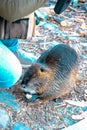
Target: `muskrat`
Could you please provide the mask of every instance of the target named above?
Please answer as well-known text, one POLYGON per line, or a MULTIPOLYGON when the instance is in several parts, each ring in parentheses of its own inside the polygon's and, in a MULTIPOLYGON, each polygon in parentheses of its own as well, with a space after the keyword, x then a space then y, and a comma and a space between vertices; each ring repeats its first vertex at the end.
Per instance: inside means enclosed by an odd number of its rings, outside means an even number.
POLYGON ((38 95, 37 97, 41 98, 39 99, 44 99, 44 100, 48 99, 52 100, 53 99, 58 98, 70 92, 70 91, 73 87, 75 83, 77 78, 76 79, 78 64, 78 57, 76 52, 73 48, 68 45, 64 44, 59 44, 53 47, 54 48, 49 49, 43 53, 42 54, 38 59, 36 63, 29 67, 25 73, 21 85, 22 83, 22 85, 21 89, 27 93, 28 93, 34 96, 38 95))

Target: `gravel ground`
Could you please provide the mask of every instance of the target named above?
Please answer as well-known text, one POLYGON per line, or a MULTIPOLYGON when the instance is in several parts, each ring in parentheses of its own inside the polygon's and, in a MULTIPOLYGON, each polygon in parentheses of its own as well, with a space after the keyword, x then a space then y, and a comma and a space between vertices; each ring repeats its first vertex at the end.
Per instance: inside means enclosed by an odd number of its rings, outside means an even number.
POLYGON ((47 101, 45 102, 38 100, 32 103, 27 101, 25 101, 23 92, 19 89, 20 85, 16 85, 15 84, 14 89, 7 90, 11 93, 16 97, 16 101, 19 106, 20 106, 20 110, 15 110, 5 104, 0 102, 0 106, 4 108, 7 111, 10 118, 10 122, 8 128, 5 130, 11 130, 13 125, 17 122, 21 122, 27 126, 32 130, 60 130, 69 126, 72 125, 80 120, 74 119, 71 117, 74 115, 79 115, 84 112, 87 111, 87 106, 82 107, 66 103, 66 100, 70 100, 77 101, 83 101, 87 102, 87 44, 87 28, 81 29, 82 24, 81 21, 82 19, 87 26, 87 20, 86 13, 79 13, 74 11, 70 9, 67 9, 64 13, 59 16, 55 15, 54 14, 49 17, 49 19, 45 19, 48 25, 50 22, 50 27, 45 27, 43 23, 42 25, 37 27, 36 31, 36 35, 30 40, 19 40, 19 48, 21 48, 27 51, 32 52, 35 56, 39 57, 44 51, 58 43, 63 43, 68 44, 74 48, 77 52, 79 56, 79 72, 78 74, 81 78, 81 80, 77 82, 74 90, 73 90, 68 94, 54 101, 47 101), (59 20, 60 17, 64 20, 62 21, 68 21, 69 24, 70 22, 70 27, 69 25, 63 26, 59 20), (56 29, 55 24, 57 26, 58 30, 56 29), (56 30, 54 31, 55 28, 56 30))

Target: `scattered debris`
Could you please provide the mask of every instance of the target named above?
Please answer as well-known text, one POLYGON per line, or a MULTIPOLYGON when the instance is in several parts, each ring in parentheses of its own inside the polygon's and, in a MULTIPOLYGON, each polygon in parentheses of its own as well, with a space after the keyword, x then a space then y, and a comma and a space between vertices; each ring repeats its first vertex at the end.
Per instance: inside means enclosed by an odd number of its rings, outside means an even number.
MULTIPOLYGON (((72 91, 67 95, 66 95, 55 101, 52 101, 42 102, 38 100, 32 103, 24 101, 24 94, 20 91, 19 87, 14 87, 14 91, 9 90, 0 92, 0 102, 1 108, 4 108, 9 116, 10 120, 10 127, 5 130, 9 130, 13 128, 12 130, 24 129, 29 130, 29 129, 34 130, 59 130, 66 128, 67 129, 64 130, 73 130, 71 129, 78 130, 86 130, 87 128, 87 119, 83 119, 85 118, 87 117, 87 17, 85 11, 87 12, 86 7, 87 9, 87 2, 84 0, 79 0, 76 7, 72 7, 71 3, 70 7, 74 8, 72 9, 68 7, 62 14, 58 15, 54 13, 53 9, 56 2, 56 0, 51 0, 46 4, 46 8, 43 7, 43 9, 38 10, 36 14, 39 18, 39 22, 36 28, 36 32, 34 37, 31 38, 33 39, 27 40, 20 40, 19 38, 19 48, 23 49, 28 52, 33 53, 36 57, 40 57, 41 53, 54 46, 60 43, 64 43, 69 45, 74 48, 77 52, 79 57, 79 74, 77 74, 81 77, 81 81, 77 81, 76 87, 77 91, 72 91), (82 119, 84 120, 78 123, 77 122, 82 119), (41 12, 39 16, 39 10, 41 10, 42 14, 41 12), (71 127, 67 128, 66 127, 70 126, 71 127), (72 128, 70 125, 73 125, 72 128), (81 11, 82 13, 79 12, 81 11)), ((8 123, 9 125, 9 121, 8 119, 8 123)), ((2 115, 1 113, 0 118, 2 115)))
POLYGON ((83 107, 87 107, 87 102, 83 101, 82 102, 78 101, 68 100, 66 100, 64 101, 72 105, 83 107))

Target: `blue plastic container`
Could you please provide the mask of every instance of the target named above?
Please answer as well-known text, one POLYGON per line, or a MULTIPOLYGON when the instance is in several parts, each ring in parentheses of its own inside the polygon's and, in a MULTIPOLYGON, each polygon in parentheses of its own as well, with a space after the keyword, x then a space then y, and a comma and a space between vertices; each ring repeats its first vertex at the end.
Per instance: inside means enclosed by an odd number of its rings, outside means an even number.
POLYGON ((22 73, 22 67, 19 61, 13 53, 0 41, 0 88, 7 88, 11 87, 17 82, 20 77, 22 73))

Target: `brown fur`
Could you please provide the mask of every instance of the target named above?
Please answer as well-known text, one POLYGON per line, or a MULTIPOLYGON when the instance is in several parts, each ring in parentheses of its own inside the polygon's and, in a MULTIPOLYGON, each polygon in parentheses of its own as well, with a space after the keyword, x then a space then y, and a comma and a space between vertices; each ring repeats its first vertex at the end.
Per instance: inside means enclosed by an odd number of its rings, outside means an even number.
POLYGON ((70 91, 73 87, 77 79, 78 56, 77 55, 74 49, 73 49, 67 45, 63 44, 60 44, 50 49, 43 53, 37 61, 37 63, 33 65, 29 68, 28 69, 23 78, 22 84, 26 84, 24 85, 27 87, 23 88, 24 91, 32 93, 31 92, 31 90, 35 91, 34 95, 35 94, 39 94, 40 95, 40 99, 46 100, 47 99, 54 99, 62 96, 70 92, 70 91))

